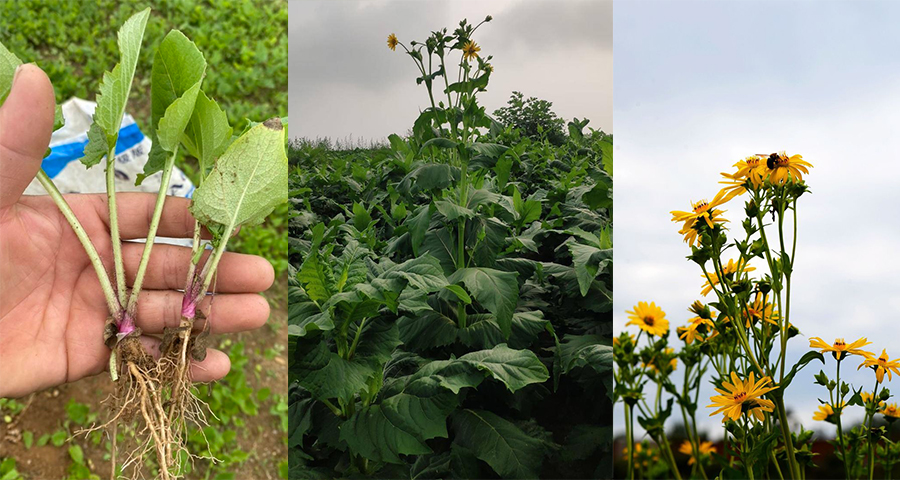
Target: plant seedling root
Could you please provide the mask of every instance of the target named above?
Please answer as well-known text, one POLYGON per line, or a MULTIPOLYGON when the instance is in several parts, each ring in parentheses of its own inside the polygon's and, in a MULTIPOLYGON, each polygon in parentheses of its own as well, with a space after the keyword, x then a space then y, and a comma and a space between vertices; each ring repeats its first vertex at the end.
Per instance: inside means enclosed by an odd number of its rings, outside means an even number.
POLYGON ((139 438, 146 439, 129 454, 123 465, 134 465, 134 478, 140 477, 141 459, 148 452, 155 455, 159 470, 159 480, 173 480, 180 477, 181 462, 185 457, 191 460, 197 456, 190 452, 184 443, 185 433, 189 423, 202 427, 206 425, 205 405, 191 392, 190 362, 196 349, 202 348, 204 355, 208 328, 195 336, 191 336, 191 324, 185 325, 187 319, 182 319, 182 326, 165 329, 159 361, 146 352, 139 339, 142 332, 138 328, 119 339, 116 334, 111 335, 118 374, 115 391, 110 402, 111 417, 105 424, 80 433, 86 433, 101 428, 107 428, 113 436, 120 423, 133 427, 139 438))

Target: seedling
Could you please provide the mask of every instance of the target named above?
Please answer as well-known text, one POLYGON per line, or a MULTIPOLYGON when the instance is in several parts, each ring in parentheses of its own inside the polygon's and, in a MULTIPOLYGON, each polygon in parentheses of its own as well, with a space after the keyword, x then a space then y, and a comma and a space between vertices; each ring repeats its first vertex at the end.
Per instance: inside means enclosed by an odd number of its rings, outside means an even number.
MULTIPOLYGON (((199 333, 193 329, 196 319, 205 320, 197 305, 214 290, 216 270, 231 236, 241 226, 261 223, 277 205, 287 200, 287 158, 285 152, 285 128, 279 118, 252 124, 235 138, 224 111, 201 89, 208 65, 202 53, 180 30, 170 30, 155 52, 151 76, 151 106, 153 148, 138 185, 148 176, 161 172, 161 181, 146 241, 132 287, 127 289, 118 223, 115 183, 115 147, 151 9, 146 9, 130 17, 117 33, 121 62, 103 76, 82 162, 89 168, 104 163, 114 261, 110 273, 67 202, 43 169, 36 176, 68 221, 92 262, 107 302, 109 317, 104 331, 98 333, 111 350, 109 372, 116 385, 110 420, 104 426, 115 430, 119 421, 139 423, 136 430, 147 437, 128 458, 137 461, 147 450, 156 453, 160 479, 179 478, 179 456, 188 452, 182 441, 188 422, 203 424, 205 415, 191 392, 190 360, 202 360, 206 354, 205 338, 210 329, 207 321, 199 333), (142 331, 136 325, 137 305, 154 244, 174 163, 180 151, 185 152, 199 161, 199 180, 190 208, 195 220, 191 261, 184 288, 180 326, 165 329, 158 360, 146 352, 139 340, 142 331), (204 227, 212 235, 209 241, 201 239, 204 227)), ((0 104, 6 100, 19 59, 0 43, 0 104)), ((62 127, 62 116, 58 105, 56 128, 62 127)), ((115 468, 115 445, 113 449, 113 473, 115 468)))

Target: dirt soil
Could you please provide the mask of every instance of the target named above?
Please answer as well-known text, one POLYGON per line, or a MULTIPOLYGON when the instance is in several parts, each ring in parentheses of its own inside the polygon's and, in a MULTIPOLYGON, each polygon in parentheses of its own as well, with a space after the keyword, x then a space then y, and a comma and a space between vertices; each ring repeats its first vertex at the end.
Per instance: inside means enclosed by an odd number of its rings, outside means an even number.
MULTIPOLYGON (((107 453, 103 441, 97 445, 82 436, 70 438, 59 448, 48 442, 45 446, 37 446, 38 438, 63 428, 63 421, 67 418, 66 405, 70 399, 89 405, 92 412, 104 412, 100 404, 114 390, 107 373, 37 393, 19 400, 26 407, 8 423, 0 417, 0 458, 12 457, 16 462, 16 468, 27 480, 65 479, 71 462, 68 447, 76 443, 83 449, 86 462, 93 473, 106 480, 110 475, 110 464, 104 457, 107 453), (34 432, 34 445, 26 450, 22 437, 24 431, 34 432)), ((262 371, 272 372, 272 375, 247 375, 248 383, 256 390, 268 387, 273 394, 287 396, 287 277, 281 277, 265 295, 272 308, 268 326, 252 331, 230 336, 235 342, 243 341, 249 361, 246 367, 248 373, 260 366, 262 371), (281 345, 283 354, 270 359, 254 354, 281 345)), ((277 464, 287 459, 286 433, 282 429, 279 418, 269 413, 269 403, 260 404, 259 415, 245 417, 242 430, 249 433, 235 436, 238 447, 251 455, 233 473, 235 479, 266 480, 280 478, 277 464)), ((186 478, 205 478, 205 469, 199 469, 186 478)), ((214 346, 222 337, 211 339, 214 346)), ((70 430, 75 431, 80 427, 73 424, 70 430)), ((210 425, 215 427, 215 420, 210 418, 210 425)))

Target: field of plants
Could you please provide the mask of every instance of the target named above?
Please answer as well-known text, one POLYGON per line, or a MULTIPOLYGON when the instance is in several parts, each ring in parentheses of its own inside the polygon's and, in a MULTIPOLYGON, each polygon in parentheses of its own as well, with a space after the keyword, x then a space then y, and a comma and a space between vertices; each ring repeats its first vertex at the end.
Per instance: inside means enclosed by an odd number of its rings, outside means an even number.
POLYGON ((892 359, 877 339, 821 339, 815 325, 791 304, 796 259, 804 255, 797 242, 803 203, 810 189, 806 182, 813 166, 799 155, 780 153, 747 156, 721 177, 718 193, 710 200, 692 201, 690 210, 670 212, 691 254, 686 258, 697 265, 702 284, 695 299, 685 299, 690 318, 672 331, 667 313, 652 301, 641 301, 628 312, 627 329, 615 338, 616 401, 624 404, 626 436, 616 471, 621 478, 721 478, 726 479, 891 478, 900 460, 900 436, 895 424, 900 412, 888 386, 900 372, 900 359, 892 359), (813 418, 790 418, 791 391, 816 390, 820 405, 813 418), (714 442, 698 429, 697 416, 721 419, 721 442, 714 442), (812 422, 828 422, 836 427, 835 439, 820 438, 802 425, 812 422), (864 372, 864 385, 853 385, 841 379, 842 367, 846 380, 847 370, 864 372), (805 353, 791 365, 788 342, 800 342, 805 353), (820 370, 805 386, 797 375, 804 367, 820 370), (863 420, 853 425, 841 420, 847 410, 861 415, 863 420), (707 399, 700 395, 701 386, 711 383, 717 393, 707 399), (638 424, 645 434, 635 437, 638 424), (802 331, 808 339, 797 338, 802 331))
POLYGON ((508 106, 490 115, 478 101, 495 70, 475 40, 475 32, 492 20, 488 16, 483 22, 439 30, 421 42, 404 42, 391 33, 385 55, 405 55, 416 66, 418 91, 428 103, 406 135, 391 135, 387 144, 366 149, 342 148, 326 140, 297 140, 289 148, 291 190, 289 308, 289 478, 608 478, 612 471, 612 136, 587 127, 588 120, 561 121, 550 110, 550 103, 514 94, 508 106))
MULTIPOLYGON (((172 133, 179 120, 165 108, 157 110, 159 98, 154 57, 169 47, 189 57, 191 48, 203 53, 206 61, 184 66, 185 78, 198 79, 197 86, 171 92, 181 96, 167 101, 185 106, 189 99, 200 98, 227 113, 227 122, 216 123, 214 128, 235 133, 261 131, 263 127, 248 129, 254 121, 287 114, 287 6, 285 1, 253 2, 153 1, 153 12, 141 18, 147 2, 20 1, 0 3, 0 38, 5 46, 24 62, 34 61, 50 75, 59 103, 73 96, 94 100, 103 76, 119 62, 133 59, 134 80, 127 78, 127 66, 117 67, 104 81, 110 89, 130 84, 130 94, 120 99, 145 133, 165 136, 167 126, 159 121, 165 112, 172 133), (135 31, 142 21, 143 43, 117 40, 116 30, 135 31), (191 40, 167 33, 172 29, 182 30, 191 40)), ((265 295, 272 311, 267 327, 251 332, 212 338, 210 345, 228 353, 232 371, 212 387, 193 388, 193 394, 209 407, 208 427, 187 429, 182 440, 186 449, 202 457, 178 468, 189 478, 286 478, 287 383, 286 338, 287 203, 281 205, 260 225, 248 225, 227 244, 228 250, 261 255, 274 265, 278 281, 265 295)), ((63 478, 76 479, 109 478, 111 454, 115 444, 103 429, 82 436, 75 433, 108 420, 99 402, 117 390, 106 374, 15 399, 0 399, 0 479, 63 478)), ((206 181, 208 190, 216 187, 215 172, 234 166, 227 151, 204 155, 205 144, 197 143, 189 154, 186 137, 175 135, 157 141, 174 164, 186 172, 197 186, 206 181), (211 170, 198 166, 197 159, 220 157, 225 162, 211 170)), ((153 454, 146 456, 146 476, 159 475, 159 462, 153 454)), ((120 445, 137 433, 124 428, 115 436, 120 445)), ((203 220, 207 227, 217 222, 215 214, 203 220)), ((215 269, 213 265, 204 279, 208 283, 215 269)), ((213 123, 203 118, 200 123, 212 127, 213 123)), ((215 241, 224 250, 226 241, 215 241)), ((110 94, 102 103, 118 96, 110 94)), ((115 294, 126 295, 120 287, 115 294)))

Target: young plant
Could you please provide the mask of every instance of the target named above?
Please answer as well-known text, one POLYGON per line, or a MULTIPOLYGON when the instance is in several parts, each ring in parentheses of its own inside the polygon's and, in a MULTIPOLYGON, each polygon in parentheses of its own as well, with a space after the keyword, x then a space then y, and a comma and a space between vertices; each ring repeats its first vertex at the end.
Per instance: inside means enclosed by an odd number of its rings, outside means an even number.
MULTIPOLYGON (((156 49, 151 76, 152 133, 153 147, 138 185, 149 175, 160 172, 160 185, 145 244, 131 290, 126 287, 115 190, 115 149, 150 11, 146 9, 130 17, 118 32, 121 62, 103 76, 82 162, 89 168, 104 161, 113 259, 111 275, 66 201, 43 169, 37 176, 72 227, 94 267, 107 302, 109 316, 104 332, 98 332, 111 350, 109 370, 116 387, 111 419, 107 424, 114 432, 120 420, 138 419, 149 438, 133 452, 139 455, 146 449, 155 450, 160 479, 178 478, 181 453, 194 454, 184 450, 182 439, 188 422, 202 422, 204 416, 191 392, 190 360, 202 360, 206 355, 205 338, 210 326, 195 334, 194 321, 200 315, 198 304, 209 293, 213 293, 216 271, 230 237, 240 226, 258 224, 287 197, 287 160, 285 152, 285 128, 277 117, 249 127, 235 140, 223 110, 201 90, 207 64, 200 50, 181 32, 173 29, 156 49), (180 326, 165 330, 158 360, 143 349, 136 321, 138 301, 154 244, 174 163, 181 150, 199 160, 199 180, 190 208, 195 224, 190 272, 186 280, 180 326), (210 241, 201 240, 204 229, 212 236, 210 241)), ((0 101, 8 94, 12 73, 21 62, 0 44, 0 101)), ((113 448, 113 472, 117 467, 113 448)))

